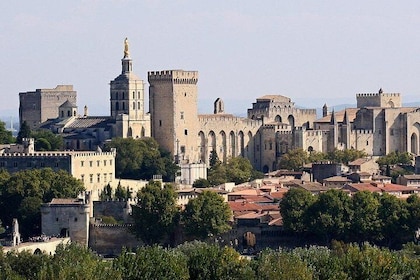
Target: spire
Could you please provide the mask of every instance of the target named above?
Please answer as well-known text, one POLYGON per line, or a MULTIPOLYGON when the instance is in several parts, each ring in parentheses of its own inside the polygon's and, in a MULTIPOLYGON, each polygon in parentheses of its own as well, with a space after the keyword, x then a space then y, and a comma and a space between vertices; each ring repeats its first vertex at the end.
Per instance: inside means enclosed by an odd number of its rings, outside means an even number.
POLYGON ((348 120, 347 110, 345 110, 343 119, 343 123, 345 124, 349 124, 349 118, 348 120))
POLYGON ((122 74, 128 73, 132 71, 132 61, 130 57, 129 48, 128 38, 125 38, 124 43, 124 56, 122 60, 122 74))
POLYGON ((330 123, 332 124, 336 124, 335 113, 333 108, 331 115, 331 118, 330 123))

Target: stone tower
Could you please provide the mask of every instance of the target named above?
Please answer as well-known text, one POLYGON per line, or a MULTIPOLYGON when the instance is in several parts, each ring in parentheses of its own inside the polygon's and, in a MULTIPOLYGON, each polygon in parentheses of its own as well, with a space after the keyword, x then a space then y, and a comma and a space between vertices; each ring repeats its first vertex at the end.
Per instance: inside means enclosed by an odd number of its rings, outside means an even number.
POLYGON ((76 104, 77 92, 73 90, 73 85, 58 85, 53 89, 36 89, 35 91, 21 92, 19 94, 19 120, 21 125, 25 120, 32 130, 38 129, 42 123, 49 119, 54 119, 59 117, 59 107, 67 101, 76 104))
POLYGON ((116 125, 114 135, 118 137, 129 137, 138 138, 150 136, 150 116, 144 112, 144 82, 133 73, 132 68, 132 60, 130 57, 128 40, 126 38, 124 42, 124 55, 122 59, 122 70, 120 75, 110 82, 110 103, 111 117, 116 121, 116 125))
POLYGON ((198 133, 199 128, 197 106, 197 91, 198 71, 169 70, 169 71, 148 72, 148 80, 150 84, 149 91, 149 107, 151 114, 151 135, 159 144, 163 148, 172 154, 177 162, 196 162, 198 159, 198 133))
POLYGON ((132 72, 132 59, 130 58, 128 41, 126 37, 124 44, 124 55, 122 59, 122 70, 120 75, 112 81, 110 83, 110 102, 111 118, 112 116, 115 120, 119 114, 124 114, 128 115, 130 120, 135 120, 144 119, 144 82, 132 72))

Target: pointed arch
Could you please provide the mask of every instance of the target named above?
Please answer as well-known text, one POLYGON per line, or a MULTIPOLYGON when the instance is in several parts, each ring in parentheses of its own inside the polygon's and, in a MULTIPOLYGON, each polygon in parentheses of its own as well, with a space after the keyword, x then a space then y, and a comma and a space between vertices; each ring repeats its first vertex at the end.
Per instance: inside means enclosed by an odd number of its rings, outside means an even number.
POLYGON ((230 148, 230 155, 231 157, 235 157, 237 152, 236 149, 235 133, 232 130, 229 134, 230 148))
POLYGON ((416 154, 418 154, 418 137, 416 133, 412 133, 411 138, 411 153, 416 154))

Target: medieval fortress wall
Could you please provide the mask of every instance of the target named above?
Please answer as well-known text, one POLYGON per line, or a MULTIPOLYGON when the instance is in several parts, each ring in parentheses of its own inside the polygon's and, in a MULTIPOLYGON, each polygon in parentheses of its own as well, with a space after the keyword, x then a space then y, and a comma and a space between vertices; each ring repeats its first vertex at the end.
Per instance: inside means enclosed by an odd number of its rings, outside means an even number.
MULTIPOLYGON (((198 81, 199 75, 197 71, 169 70, 148 72, 150 115, 144 112, 144 82, 134 74, 128 48, 128 43, 126 39, 121 74, 111 82, 110 93, 111 117, 95 124, 68 128, 67 144, 73 149, 78 149, 78 143, 88 142, 98 146, 104 141, 103 136, 138 138, 152 136, 161 147, 171 152, 176 162, 181 164, 204 163, 208 164, 210 152, 215 151, 223 162, 237 156, 247 157, 256 169, 266 172, 276 169, 282 155, 291 149, 301 148, 307 151, 329 152, 335 149, 353 149, 363 150, 370 155, 377 156, 384 155, 392 151, 409 152, 417 155, 420 150, 420 115, 415 108, 403 108, 401 93, 386 93, 381 89, 376 93, 360 93, 356 95, 357 108, 351 108, 336 112, 329 112, 328 107, 324 105, 322 119, 317 118, 316 109, 297 108, 289 97, 277 94, 265 95, 258 98, 247 111, 247 118, 234 116, 224 111, 224 104, 222 98, 217 98, 214 104, 214 114, 198 115, 198 81), (108 132, 100 134, 101 130, 108 132)), ((56 109, 63 104, 63 100, 52 101, 59 97, 75 101, 75 93, 70 86, 60 86, 51 90, 39 90, 38 97, 32 97, 32 92, 20 93, 20 117, 29 121, 33 127, 43 121, 47 113, 57 115, 56 109)), ((104 174, 99 173, 88 174, 88 182, 102 180, 104 174)), ((54 129, 66 120, 58 119, 54 129)), ((93 123, 94 118, 83 116, 93 123)), ((76 120, 80 123, 84 119, 71 117, 76 120)), ((66 127, 59 133, 66 133, 66 127)))

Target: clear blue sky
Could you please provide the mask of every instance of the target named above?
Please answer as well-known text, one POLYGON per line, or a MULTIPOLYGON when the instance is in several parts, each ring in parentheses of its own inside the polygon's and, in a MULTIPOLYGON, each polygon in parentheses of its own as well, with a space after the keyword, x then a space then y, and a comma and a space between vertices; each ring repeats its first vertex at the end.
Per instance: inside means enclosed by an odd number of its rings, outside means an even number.
POLYGON ((244 112, 257 97, 267 94, 282 94, 290 97, 299 105, 307 107, 321 107, 325 102, 330 105, 355 102, 355 94, 359 92, 376 92, 381 87, 387 92, 401 92, 404 102, 420 101, 420 1, 373 0, 333 1, 266 0, 262 1, 201 1, 197 0, 149 1, 80 1, 41 1, 1 1, 0 34, 1 65, 0 70, 0 114, 18 110, 18 92, 41 88, 52 88, 59 84, 73 84, 78 93, 79 112, 87 104, 91 115, 109 115, 109 82, 120 73, 124 38, 129 37, 134 72, 147 82, 147 71, 174 69, 197 70, 200 74, 198 86, 201 112, 211 112, 213 100, 219 97, 225 100, 225 110, 231 113, 244 112))

